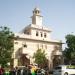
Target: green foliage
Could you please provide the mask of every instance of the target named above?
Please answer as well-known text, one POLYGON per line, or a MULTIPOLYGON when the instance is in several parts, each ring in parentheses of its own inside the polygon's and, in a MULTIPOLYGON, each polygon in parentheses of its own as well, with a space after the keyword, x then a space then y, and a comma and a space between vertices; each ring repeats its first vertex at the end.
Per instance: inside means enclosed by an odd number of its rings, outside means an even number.
POLYGON ((41 65, 45 63, 46 59, 46 55, 44 50, 38 49, 36 52, 36 54, 35 52, 33 58, 35 58, 35 63, 38 63, 36 64, 41 65))
POLYGON ((70 34, 66 36, 66 42, 67 46, 64 51, 64 54, 66 58, 67 59, 68 59, 70 63, 71 61, 71 60, 75 59, 75 35, 70 34))
POLYGON ((7 65, 7 63, 11 61, 11 57, 13 50, 13 42, 14 34, 8 29, 10 28, 4 27, 0 27, 0 64, 4 65, 3 66, 7 65))

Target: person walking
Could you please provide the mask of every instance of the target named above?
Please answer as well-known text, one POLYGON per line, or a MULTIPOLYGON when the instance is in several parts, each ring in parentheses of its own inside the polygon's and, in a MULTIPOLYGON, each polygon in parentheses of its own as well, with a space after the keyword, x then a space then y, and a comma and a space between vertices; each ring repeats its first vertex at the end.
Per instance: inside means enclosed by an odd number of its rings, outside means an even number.
POLYGON ((4 70, 0 64, 0 75, 3 75, 4 74, 4 70))
POLYGON ((31 69, 31 74, 34 75, 35 75, 35 67, 33 65, 31 69))

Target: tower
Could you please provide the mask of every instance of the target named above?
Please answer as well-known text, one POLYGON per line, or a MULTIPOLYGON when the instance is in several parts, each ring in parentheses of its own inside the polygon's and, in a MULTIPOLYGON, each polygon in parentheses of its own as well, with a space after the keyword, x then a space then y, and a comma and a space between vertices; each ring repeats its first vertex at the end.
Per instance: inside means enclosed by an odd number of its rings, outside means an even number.
POLYGON ((40 11, 40 9, 39 8, 35 8, 33 11, 32 22, 32 24, 42 26, 42 17, 40 11))

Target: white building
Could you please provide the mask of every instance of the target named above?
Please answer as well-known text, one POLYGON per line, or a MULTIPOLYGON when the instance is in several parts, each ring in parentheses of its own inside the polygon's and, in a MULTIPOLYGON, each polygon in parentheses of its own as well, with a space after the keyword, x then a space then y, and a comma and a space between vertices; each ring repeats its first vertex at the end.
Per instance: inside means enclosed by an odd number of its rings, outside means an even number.
POLYGON ((12 62, 14 67, 17 66, 29 64, 33 64, 34 62, 33 56, 34 52, 37 52, 35 51, 39 49, 46 50, 44 51, 48 54, 46 56, 49 61, 48 65, 49 65, 50 68, 53 67, 53 66, 58 64, 58 62, 62 63, 58 60, 62 57, 58 57, 62 55, 62 42, 59 40, 55 40, 51 39, 50 35, 51 33, 51 29, 50 29, 46 27, 42 24, 42 20, 43 16, 41 16, 41 13, 39 8, 35 8, 33 11, 32 20, 32 24, 30 24, 21 31, 23 32, 15 34, 14 47, 13 58, 13 62, 12 62))

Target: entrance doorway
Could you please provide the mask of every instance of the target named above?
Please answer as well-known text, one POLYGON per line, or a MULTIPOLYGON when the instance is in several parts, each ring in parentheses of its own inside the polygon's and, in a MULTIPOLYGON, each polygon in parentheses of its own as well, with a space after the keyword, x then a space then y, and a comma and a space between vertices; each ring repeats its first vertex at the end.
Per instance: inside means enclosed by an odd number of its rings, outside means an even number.
POLYGON ((53 68, 61 64, 61 58, 57 55, 55 55, 53 59, 53 68))
POLYGON ((30 64, 30 58, 29 60, 26 56, 28 55, 26 54, 21 54, 20 60, 19 63, 20 61, 20 66, 25 66, 30 64))

